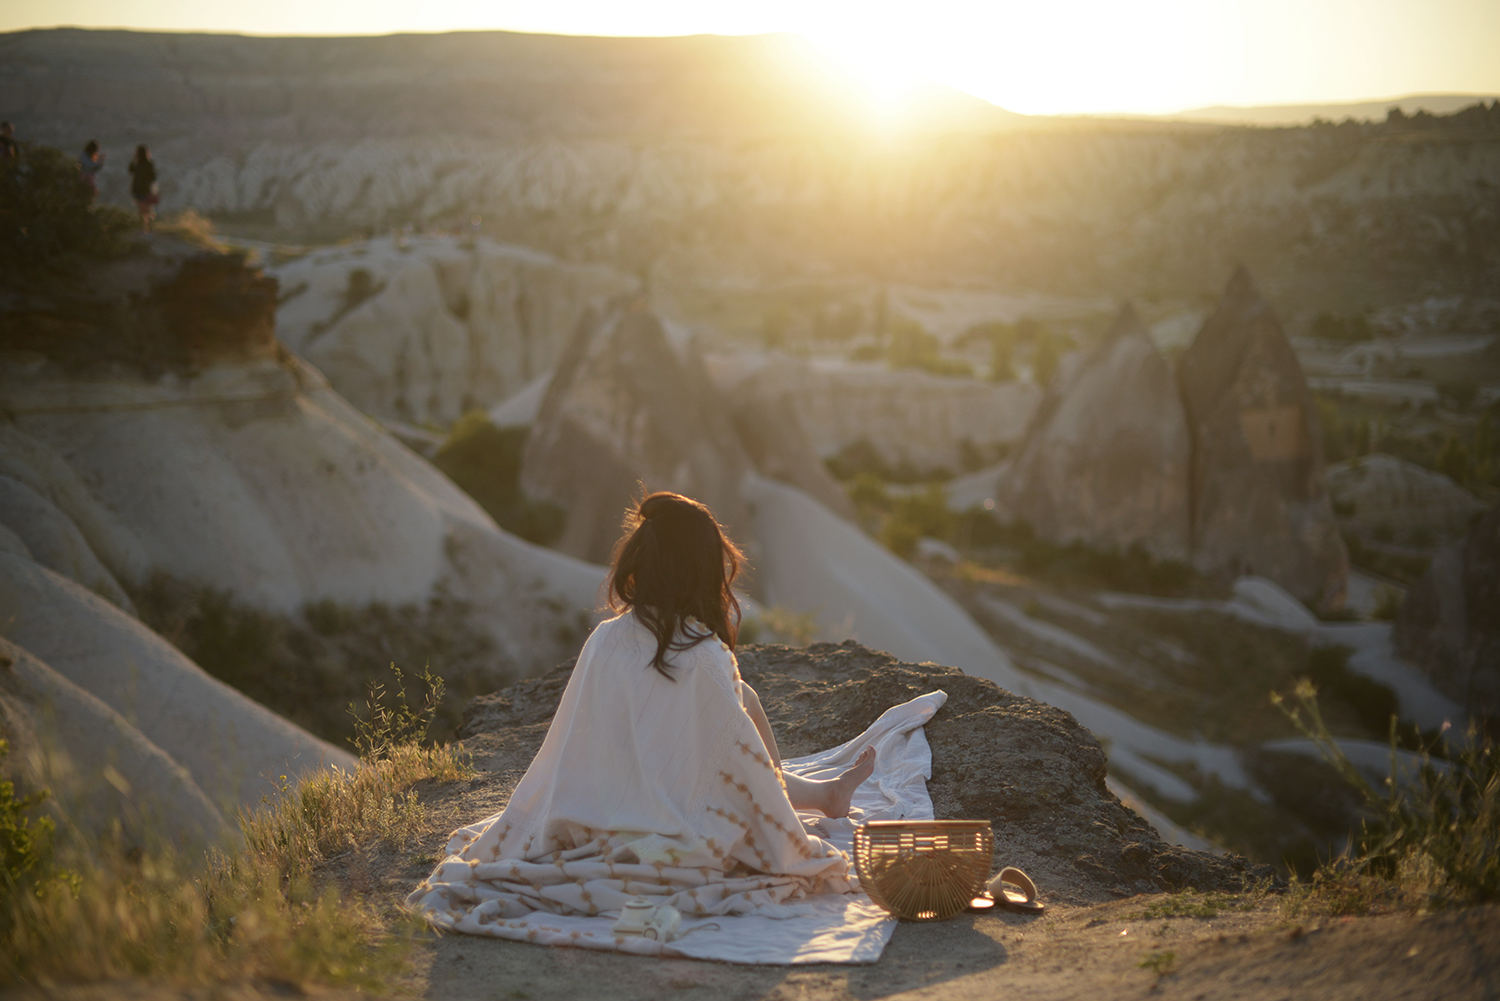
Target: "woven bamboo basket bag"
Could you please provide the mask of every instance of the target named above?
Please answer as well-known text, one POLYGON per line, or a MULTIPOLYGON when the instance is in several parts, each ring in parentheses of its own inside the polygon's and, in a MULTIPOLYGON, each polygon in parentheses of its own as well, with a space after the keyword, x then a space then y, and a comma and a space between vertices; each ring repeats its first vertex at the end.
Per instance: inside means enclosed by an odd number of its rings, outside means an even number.
POLYGON ((874 902, 897 917, 921 921, 947 919, 965 910, 973 899, 984 891, 992 865, 993 835, 989 820, 937 820, 929 821, 873 821, 860 826, 855 830, 854 857, 861 886, 874 902))

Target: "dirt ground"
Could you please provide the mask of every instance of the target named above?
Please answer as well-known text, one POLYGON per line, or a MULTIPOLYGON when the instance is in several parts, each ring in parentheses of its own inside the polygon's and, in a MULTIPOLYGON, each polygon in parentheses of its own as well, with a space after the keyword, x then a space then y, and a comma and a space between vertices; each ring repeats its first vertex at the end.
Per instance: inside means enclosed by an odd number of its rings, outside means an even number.
POLYGON ((1162 898, 1140 897, 1091 907, 1059 908, 1039 918, 1010 914, 968 915, 942 923, 900 925, 881 960, 874 965, 754 968, 685 960, 663 960, 448 937, 429 950, 420 995, 444 1001, 595 998, 625 1001, 671 998, 683 1001, 871 1001, 875 999, 1065 999, 1082 998, 1283 999, 1493 998, 1500 995, 1500 908, 1487 908, 1430 915, 1347 918, 1287 924, 1273 899, 1251 911, 1212 918, 1143 918, 1144 909, 1162 898))
MULTIPOLYGON (((1438 999, 1457 1001, 1500 998, 1500 906, 1430 913, 1286 921, 1277 897, 1213 918, 1143 916, 1148 907, 1170 908, 1173 898, 1160 894, 1083 907, 1057 906, 1041 917, 994 912, 927 924, 902 923, 878 963, 864 966, 750 967, 699 961, 646 958, 454 936, 434 940, 418 949, 414 971, 395 996, 460 1001, 599 999, 606 1001, 827 1001, 1129 998, 1205 1001, 1280 1001, 1284 999, 1438 999)), ((46 997, 80 1001, 260 1001, 267 998, 304 997, 343 1001, 345 993, 260 983, 176 991, 132 983, 5 994, 6 999, 46 997)))

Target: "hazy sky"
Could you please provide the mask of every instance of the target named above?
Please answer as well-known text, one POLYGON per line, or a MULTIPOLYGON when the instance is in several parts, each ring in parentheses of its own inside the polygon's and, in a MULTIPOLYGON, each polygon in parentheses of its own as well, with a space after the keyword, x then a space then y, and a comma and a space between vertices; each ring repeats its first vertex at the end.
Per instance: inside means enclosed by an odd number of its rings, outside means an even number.
POLYGON ((810 37, 882 92, 897 92, 909 79, 935 79, 1021 112, 1165 112, 1216 104, 1284 104, 1383 98, 1423 92, 1500 93, 1500 0, 989 0, 911 0, 761 0, 732 4, 685 0, 557 0, 513 2, 377 0, 264 0, 209 5, 195 0, 0 0, 0 31, 61 24, 287 35, 497 29, 574 34, 632 35, 733 34, 790 31, 810 37))

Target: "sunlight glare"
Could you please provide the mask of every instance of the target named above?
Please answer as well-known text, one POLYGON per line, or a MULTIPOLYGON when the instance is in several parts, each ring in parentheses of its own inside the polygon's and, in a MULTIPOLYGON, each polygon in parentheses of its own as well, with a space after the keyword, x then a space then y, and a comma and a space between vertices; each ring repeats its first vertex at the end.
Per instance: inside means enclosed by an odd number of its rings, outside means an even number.
POLYGON ((814 41, 836 64, 855 78, 862 86, 873 113, 878 117, 889 117, 895 113, 923 76, 912 63, 909 52, 903 52, 889 41, 867 32, 858 34, 848 33, 835 38, 814 37, 814 41))

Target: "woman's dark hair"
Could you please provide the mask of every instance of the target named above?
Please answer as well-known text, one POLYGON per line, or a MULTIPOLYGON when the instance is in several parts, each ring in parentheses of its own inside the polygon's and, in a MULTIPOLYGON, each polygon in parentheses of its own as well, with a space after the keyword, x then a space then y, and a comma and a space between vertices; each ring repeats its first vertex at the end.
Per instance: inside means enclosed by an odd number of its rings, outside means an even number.
POLYGON ((616 611, 632 611, 655 637, 658 645, 650 665, 670 678, 667 653, 689 649, 715 635, 734 650, 741 609, 731 587, 743 561, 743 554, 724 532, 705 505, 676 493, 656 492, 644 498, 625 513, 624 534, 615 547, 607 586, 609 607, 616 611), (686 623, 690 616, 709 631, 700 633, 686 623))
POLYGON ((133 158, 134 162, 149 161, 151 160, 149 148, 147 144, 142 143, 137 146, 133 158))
POLYGON ((94 140, 90 140, 84 147, 84 154, 90 156, 99 151, 100 148, 98 142, 94 140))

